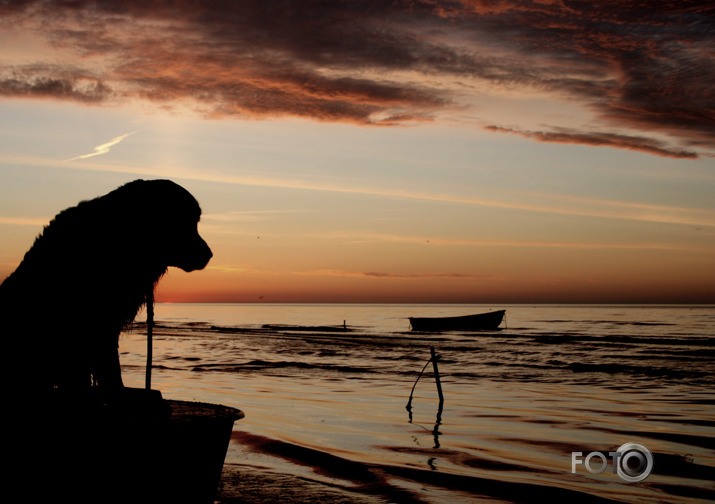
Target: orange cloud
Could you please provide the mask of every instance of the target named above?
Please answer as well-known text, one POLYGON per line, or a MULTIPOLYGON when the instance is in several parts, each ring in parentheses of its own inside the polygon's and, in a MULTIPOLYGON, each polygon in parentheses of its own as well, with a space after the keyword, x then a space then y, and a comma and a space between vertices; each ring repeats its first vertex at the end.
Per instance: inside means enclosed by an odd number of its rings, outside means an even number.
MULTIPOLYGON (((462 97, 470 88, 499 87, 576 101, 596 113, 592 135, 559 127, 543 132, 493 127, 496 133, 516 132, 534 140, 633 149, 655 155, 694 158, 715 148, 715 104, 710 83, 715 79, 712 9, 697 0, 649 2, 578 0, 574 2, 517 0, 426 0, 422 2, 320 2, 316 0, 290 0, 282 2, 235 2, 228 0, 171 2, 132 0, 99 3, 88 0, 68 2, 29 0, 2 5, 0 21, 7 29, 32 30, 54 50, 52 58, 38 51, 34 60, 21 63, 0 62, 0 96, 68 100, 97 105, 118 103, 132 99, 146 99, 167 107, 186 102, 210 118, 298 116, 324 121, 393 126, 433 120, 455 110, 465 111, 462 97), (634 134, 615 134, 613 128, 632 130, 634 134), (658 139, 665 135, 671 139, 669 145, 658 139)), ((471 110, 472 122, 479 123, 478 112, 471 110)))

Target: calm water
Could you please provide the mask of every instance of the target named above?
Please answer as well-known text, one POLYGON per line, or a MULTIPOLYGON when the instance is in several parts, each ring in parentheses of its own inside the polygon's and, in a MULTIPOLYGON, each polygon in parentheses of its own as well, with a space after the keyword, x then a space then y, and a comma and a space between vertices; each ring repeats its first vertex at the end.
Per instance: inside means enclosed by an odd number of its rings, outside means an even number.
MULTIPOLYGON (((220 502, 404 502, 408 503, 477 502, 696 502, 715 501, 715 307, 613 306, 314 305, 160 305, 156 307, 153 384, 167 398, 221 403, 242 409, 247 417, 237 422, 225 466, 220 502), (613 472, 610 464, 602 474, 591 474, 580 464, 572 474, 572 452, 614 451, 627 442, 639 442, 652 452, 654 470, 643 482, 628 483, 613 472), (495 332, 423 334, 410 332, 408 317, 455 315, 507 308, 505 329, 495 332), (431 364, 415 386, 411 416, 405 408, 414 383, 430 357, 430 346, 437 350, 445 402, 441 412, 431 364), (316 326, 343 326, 350 331, 325 331, 316 326)), ((121 338, 123 373, 127 385, 143 387, 145 350, 144 326, 139 322, 121 338)), ((601 463, 596 457, 590 467, 597 470, 601 463)))

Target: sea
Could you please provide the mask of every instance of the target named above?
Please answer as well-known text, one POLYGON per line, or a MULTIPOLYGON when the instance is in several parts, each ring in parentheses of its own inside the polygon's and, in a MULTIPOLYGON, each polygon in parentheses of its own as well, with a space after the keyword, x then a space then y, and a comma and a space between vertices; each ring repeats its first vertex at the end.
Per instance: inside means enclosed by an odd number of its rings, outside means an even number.
MULTIPOLYGON (((553 503, 560 502, 691 503, 715 502, 715 306, 358 304, 255 304, 156 304, 152 339, 151 386, 166 398, 221 404, 240 409, 246 416, 235 423, 216 500, 220 504, 247 503, 553 503), (424 333, 411 331, 408 318, 464 315, 506 309, 503 325, 496 331, 424 333)), ((119 338, 124 385, 144 388, 147 360, 145 312, 119 338)))

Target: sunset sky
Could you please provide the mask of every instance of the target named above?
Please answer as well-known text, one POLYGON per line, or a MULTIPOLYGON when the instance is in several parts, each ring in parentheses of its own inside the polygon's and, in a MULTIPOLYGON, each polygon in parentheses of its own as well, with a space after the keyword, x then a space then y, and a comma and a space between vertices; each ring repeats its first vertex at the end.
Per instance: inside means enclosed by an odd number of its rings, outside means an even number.
POLYGON ((205 213, 198 228, 215 253, 207 270, 188 274, 172 269, 159 285, 158 301, 253 302, 454 302, 477 303, 603 302, 715 303, 715 7, 703 1, 435 0, 276 1, 180 0, 32 1, 0 2, 0 280, 12 272, 45 224, 62 209, 103 194, 133 179, 171 178, 197 197, 205 213))

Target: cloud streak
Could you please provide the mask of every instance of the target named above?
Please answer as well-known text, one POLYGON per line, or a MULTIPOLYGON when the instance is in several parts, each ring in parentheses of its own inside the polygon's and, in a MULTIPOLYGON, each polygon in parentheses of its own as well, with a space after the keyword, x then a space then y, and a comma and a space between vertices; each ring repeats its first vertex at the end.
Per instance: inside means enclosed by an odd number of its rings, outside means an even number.
MULTIPOLYGON (((535 140, 631 149, 661 156, 691 159, 715 149, 715 102, 710 83, 715 80, 714 8, 695 0, 656 0, 641 4, 625 0, 601 1, 453 0, 324 2, 315 0, 284 0, 280 2, 186 1, 180 3, 138 0, 107 2, 80 0, 72 2, 28 0, 0 6, 0 24, 5 28, 31 31, 62 57, 36 56, 36 61, 14 64, 0 62, 0 96, 66 100, 95 105, 114 104, 136 99, 148 100, 163 107, 186 103, 209 118, 267 118, 287 116, 374 126, 396 126, 438 120, 469 107, 466 97, 494 89, 575 102, 593 114, 590 135, 570 130, 564 123, 551 131, 536 132, 524 127, 492 127, 491 132, 514 132, 535 140)), ((469 111, 474 122, 480 123, 478 110, 469 111)))
POLYGON ((706 251, 706 248, 698 249, 679 243, 646 243, 602 242, 532 241, 510 240, 493 240, 431 237, 389 234, 379 234, 363 232, 351 233, 349 243, 363 243, 372 242, 421 244, 427 246, 443 247, 460 246, 478 247, 548 248, 591 250, 647 250, 652 251, 659 250, 682 251, 706 251))
MULTIPOLYGON (((541 193, 519 192, 508 192, 492 193, 487 197, 412 191, 359 185, 322 183, 292 178, 255 177, 242 175, 211 173, 171 166, 172 178, 236 185, 351 194, 410 200, 430 203, 463 205, 552 214, 670 224, 710 227, 715 226, 715 215, 712 210, 662 205, 643 204, 541 193)), ((161 166, 122 166, 91 162, 72 165, 73 169, 102 172, 124 173, 136 176, 165 177, 170 168, 161 166)), ((28 166, 39 166, 65 168, 70 166, 63 162, 31 157, 0 157, 0 163, 28 166)))
POLYGON ((100 155, 105 154, 109 152, 111 148, 118 144, 128 137, 136 133, 137 132, 132 132, 125 134, 121 135, 103 144, 94 147, 94 152, 74 157, 65 161, 68 162, 76 160, 89 158, 100 155))
POLYGON ((485 127, 486 130, 504 133, 511 133, 543 142, 570 144, 580 144, 594 146, 602 146, 646 152, 658 156, 695 159, 699 157, 696 151, 670 148, 664 142, 651 138, 600 132, 591 133, 572 130, 558 129, 558 131, 525 131, 491 125, 485 127))
POLYGON ((27 226, 31 226, 36 227, 45 225, 50 220, 45 218, 33 217, 12 217, 0 216, 0 224, 6 225, 27 226))
POLYGON ((502 276, 495 275, 475 274, 448 272, 405 273, 387 272, 368 272, 337 270, 324 269, 304 272, 292 272, 293 274, 303 276, 318 276, 341 277, 366 278, 393 280, 410 280, 433 279, 472 280, 503 280, 502 276))

